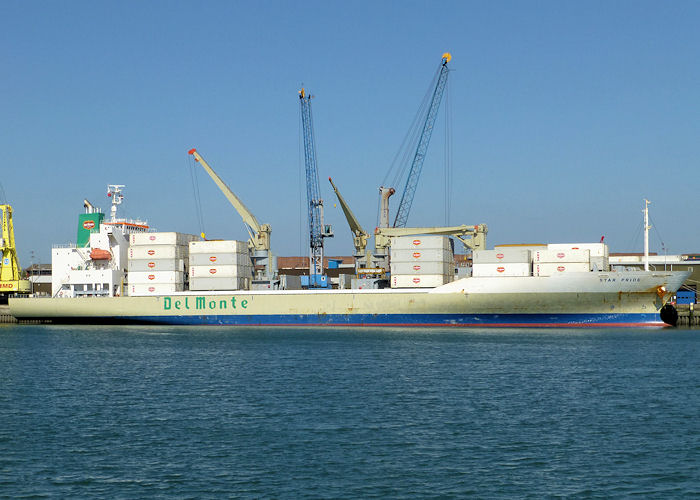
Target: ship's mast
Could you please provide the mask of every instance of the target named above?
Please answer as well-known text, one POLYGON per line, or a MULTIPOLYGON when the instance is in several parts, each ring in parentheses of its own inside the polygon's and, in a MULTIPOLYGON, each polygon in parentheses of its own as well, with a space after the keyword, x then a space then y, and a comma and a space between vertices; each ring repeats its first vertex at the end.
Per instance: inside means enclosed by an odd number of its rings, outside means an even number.
POLYGON ((108 185, 108 189, 107 196, 112 198, 112 202, 110 210, 111 216, 111 222, 117 222, 116 214, 118 206, 123 202, 124 195, 122 193, 122 189, 126 185, 108 185))
POLYGON ((645 204, 643 212, 644 214, 644 270, 649 272, 649 230, 651 227, 649 223, 648 207, 650 203, 649 201, 645 199, 645 204))

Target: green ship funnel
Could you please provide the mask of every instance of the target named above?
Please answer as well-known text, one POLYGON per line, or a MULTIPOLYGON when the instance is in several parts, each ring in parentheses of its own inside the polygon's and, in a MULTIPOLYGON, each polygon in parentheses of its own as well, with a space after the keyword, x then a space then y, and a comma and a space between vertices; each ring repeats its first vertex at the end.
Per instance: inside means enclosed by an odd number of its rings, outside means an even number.
POLYGON ((88 247, 90 235, 93 232, 98 232, 101 224, 104 219, 104 213, 98 212, 93 213, 84 213, 79 215, 79 219, 77 233, 77 247, 88 247))

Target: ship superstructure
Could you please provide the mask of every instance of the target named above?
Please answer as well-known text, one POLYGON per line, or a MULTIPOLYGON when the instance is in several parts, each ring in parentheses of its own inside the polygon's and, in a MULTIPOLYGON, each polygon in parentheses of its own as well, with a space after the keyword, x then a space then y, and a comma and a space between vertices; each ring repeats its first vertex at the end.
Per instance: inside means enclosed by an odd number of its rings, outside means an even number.
POLYGON ((92 205, 88 200, 84 200, 85 212, 79 216, 76 240, 76 244, 57 245, 52 248, 52 297, 80 297, 89 296, 110 297, 122 295, 126 283, 127 267, 127 254, 129 246, 129 235, 149 232, 150 229, 146 221, 129 219, 117 216, 117 212, 124 199, 123 190, 126 186, 113 184, 107 187, 107 197, 111 200, 110 219, 106 221, 104 212, 92 205))

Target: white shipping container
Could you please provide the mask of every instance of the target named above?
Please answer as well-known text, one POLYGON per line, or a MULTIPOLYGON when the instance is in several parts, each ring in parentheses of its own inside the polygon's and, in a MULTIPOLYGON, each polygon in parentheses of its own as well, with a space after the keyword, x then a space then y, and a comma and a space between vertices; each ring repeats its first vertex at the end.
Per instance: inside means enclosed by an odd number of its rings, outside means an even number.
POLYGON ((538 276, 548 276, 557 275, 569 272, 590 272, 590 263, 586 262, 584 263, 533 263, 533 275, 538 276))
POLYGON ((189 244, 189 250, 190 254, 209 253, 215 254, 238 253, 248 253, 248 246, 247 242, 234 240, 217 240, 213 241, 191 241, 189 244))
POLYGON ((589 250, 590 257, 607 257, 609 254, 608 246, 604 243, 558 243, 556 244, 547 244, 548 250, 589 250))
POLYGON ((146 246, 129 246, 128 257, 130 259, 181 259, 187 257, 187 246, 163 245, 150 245, 146 246))
POLYGON ((183 259, 128 259, 128 272, 139 271, 186 271, 185 260, 183 259))
POLYGON ((243 254, 239 253, 189 253, 189 263, 191 266, 220 265, 234 265, 243 266, 245 265, 252 266, 252 262, 250 257, 247 252, 243 254))
POLYGON ((393 237, 391 240, 391 250, 433 249, 451 250, 451 244, 448 236, 402 236, 400 237, 393 237))
POLYGON ((233 277, 220 277, 218 278, 191 278, 189 284, 189 289, 193 291, 222 290, 234 290, 249 289, 249 278, 233 277))
POLYGON ((507 276, 511 277, 518 276, 530 276, 532 268, 530 262, 524 263, 491 263, 473 264, 472 269, 472 277, 496 277, 507 276))
POLYGON ((149 233, 132 233, 129 240, 131 246, 158 245, 170 245, 187 246, 189 242, 199 239, 198 236, 189 234, 173 232, 153 232, 149 233))
POLYGON ((504 249, 492 250, 480 250, 472 252, 472 260, 474 264, 514 263, 530 263, 530 250, 519 248, 502 248, 504 249))
POLYGON ((414 275, 391 275, 391 288, 433 288, 451 282, 451 278, 443 275, 422 275, 418 276, 414 275))
POLYGON ((391 251, 391 263, 402 262, 426 262, 430 261, 435 262, 447 262, 452 263, 454 260, 453 254, 450 250, 440 249, 427 249, 423 250, 413 249, 402 249, 396 250, 392 248, 391 251))
POLYGON ((161 295, 183 291, 183 284, 179 283, 174 284, 156 283, 150 284, 130 284, 128 288, 129 296, 157 295, 161 295))
POLYGON ((189 274, 190 278, 207 278, 240 277, 252 276, 252 272, 249 266, 226 265, 224 266, 190 266, 189 274))
POLYGON ((180 271, 166 271, 138 272, 136 271, 127 273, 129 285, 130 284, 165 283, 172 284, 184 283, 185 274, 180 271))
POLYGON ((534 263, 552 263, 556 262, 571 263, 590 263, 589 249, 580 250, 561 250, 545 250, 532 252, 532 259, 534 263))
POLYGON ((448 262, 391 262, 391 275, 416 275, 439 274, 447 276, 454 276, 454 266, 448 262))

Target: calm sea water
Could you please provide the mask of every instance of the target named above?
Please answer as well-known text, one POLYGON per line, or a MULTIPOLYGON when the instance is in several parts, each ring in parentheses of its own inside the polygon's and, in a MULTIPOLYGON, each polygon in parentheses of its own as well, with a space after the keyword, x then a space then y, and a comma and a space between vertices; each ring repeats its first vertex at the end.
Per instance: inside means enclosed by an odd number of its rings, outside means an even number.
POLYGON ((611 497, 676 498, 700 495, 700 330, 537 330, 261 329, 251 328, 16 326, 0 325, 0 497, 136 498, 290 497, 477 497, 482 498, 611 497))

